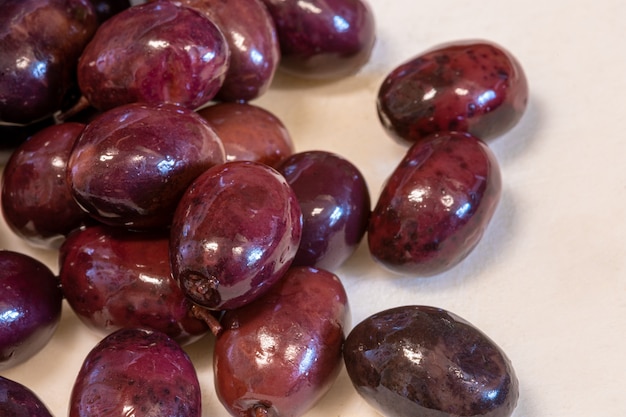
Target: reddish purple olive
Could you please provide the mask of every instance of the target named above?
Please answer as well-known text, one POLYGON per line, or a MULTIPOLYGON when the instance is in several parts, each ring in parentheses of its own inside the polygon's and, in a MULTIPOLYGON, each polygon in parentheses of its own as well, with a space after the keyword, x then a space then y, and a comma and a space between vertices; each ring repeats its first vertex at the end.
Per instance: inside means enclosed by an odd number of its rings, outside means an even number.
POLYGON ((466 133, 449 132, 434 135, 414 144, 408 151, 386 182, 371 215, 367 234, 369 250, 375 260, 390 270, 402 274, 420 276, 430 276, 446 271, 464 260, 480 241, 499 203, 502 188, 500 169, 495 156, 483 141, 466 133))
POLYGON ((448 43, 438 46, 410 59, 390 72, 380 86, 377 99, 378 114, 383 126, 390 136, 400 143, 410 145, 433 133, 447 131, 465 131, 485 141, 504 134, 518 123, 525 111, 528 100, 528 83, 522 67, 515 57, 507 50, 492 42, 477 40, 448 43))
POLYGON ((102 339, 86 356, 81 366, 71 391, 69 405, 69 417, 156 416, 168 416, 201 417, 201 390, 195 368, 189 357, 179 344, 163 333, 144 329, 129 328, 118 330, 102 339))
POLYGON ((223 330, 216 339, 214 353, 214 376, 216 391, 219 399, 232 416, 252 417, 273 416, 301 416, 313 406, 329 389, 342 367, 342 348, 345 330, 350 324, 350 314, 346 292, 339 278, 330 272, 313 268, 297 267, 289 270, 280 282, 262 297, 243 307, 226 312, 221 321, 223 330))
POLYGON ((171 227, 170 248, 172 271, 186 295, 195 303, 210 310, 227 310, 241 307, 262 295, 278 282, 292 263, 300 243, 302 227, 302 214, 295 195, 285 178, 272 168, 261 163, 248 161, 233 161, 208 169, 193 182, 181 198, 171 227))

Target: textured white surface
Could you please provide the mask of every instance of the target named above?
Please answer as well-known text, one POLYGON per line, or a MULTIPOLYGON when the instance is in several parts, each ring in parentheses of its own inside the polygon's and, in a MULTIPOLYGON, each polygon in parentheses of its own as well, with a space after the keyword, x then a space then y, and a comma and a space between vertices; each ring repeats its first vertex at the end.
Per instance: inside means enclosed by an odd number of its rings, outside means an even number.
MULTIPOLYGON (((529 79, 531 94, 529 107, 520 124, 508 134, 490 142, 502 166, 504 189, 500 206, 482 242, 462 264, 447 273, 427 279, 392 276, 373 263, 364 244, 338 273, 349 292, 354 324, 380 309, 406 304, 427 304, 449 309, 473 323, 494 339, 512 360, 521 384, 521 398, 513 417, 553 417, 626 416, 623 383, 626 365, 623 359, 626 325, 626 222, 623 216, 626 199, 626 134, 622 131, 626 116, 626 54, 623 43, 626 36, 626 3, 618 0, 528 0, 523 2, 446 0, 431 2, 371 0, 378 24, 378 39, 371 62, 356 76, 332 83, 309 83, 278 76, 270 92, 256 102, 281 118, 292 134, 298 151, 326 148, 351 160, 365 174, 374 201, 384 181, 406 150, 386 137, 377 119, 374 102, 382 78, 398 64, 432 46, 455 39, 486 38, 507 47, 521 62, 529 79)), ((21 382, 37 392, 57 417, 66 416, 70 390, 82 360, 97 340, 66 308, 59 328, 49 345, 29 362, 1 374, 21 382)), ((377 414, 356 395, 344 371, 330 393, 306 417, 373 417, 377 414)), ((204 392, 204 417, 227 417, 213 392, 209 337, 188 348, 197 368, 204 392)), ((56 270, 56 254, 32 249, 15 238, 0 224, 0 247, 33 254, 56 270)))

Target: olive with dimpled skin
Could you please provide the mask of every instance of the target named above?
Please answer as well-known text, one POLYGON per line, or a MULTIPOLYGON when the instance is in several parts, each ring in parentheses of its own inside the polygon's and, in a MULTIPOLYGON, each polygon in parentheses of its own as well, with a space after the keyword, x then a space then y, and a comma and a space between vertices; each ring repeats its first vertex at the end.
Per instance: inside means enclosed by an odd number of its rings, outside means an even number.
POLYGON ((373 314, 356 325, 347 336, 344 348, 344 360, 349 377, 357 391, 369 404, 386 417, 509 417, 516 407, 519 395, 519 383, 510 360, 499 346, 485 334, 473 325, 455 314, 442 309, 428 306, 409 305, 396 307, 373 314))
POLYGON ((504 134, 517 124, 526 110, 529 92, 527 78, 519 61, 507 50, 494 42, 479 40, 466 40, 442 44, 408 60, 391 71, 380 86, 377 98, 377 112, 384 128, 391 137, 401 144, 410 145, 436 132, 451 131, 468 132, 485 141, 504 134))
POLYGON ((491 220, 500 200, 502 184, 500 169, 494 154, 485 143, 470 134, 458 132, 445 132, 431 136, 414 144, 407 152, 385 183, 370 217, 367 235, 368 247, 374 259, 389 270, 400 274, 418 276, 430 276, 444 272, 457 265, 470 254, 480 241, 491 220))

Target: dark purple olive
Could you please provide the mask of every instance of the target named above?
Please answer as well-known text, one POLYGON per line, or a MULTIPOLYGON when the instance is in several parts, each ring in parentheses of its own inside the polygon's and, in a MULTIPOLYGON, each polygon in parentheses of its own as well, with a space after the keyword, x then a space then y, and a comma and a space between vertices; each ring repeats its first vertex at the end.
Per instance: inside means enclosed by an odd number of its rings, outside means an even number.
POLYGON ((328 271, 299 267, 290 269, 279 283, 261 298, 241 308, 226 312, 222 319, 223 330, 216 339, 214 353, 214 380, 218 397, 231 415, 244 417, 283 416, 301 416, 308 410, 328 391, 342 367, 342 350, 345 328, 350 325, 350 315, 347 297, 343 286, 338 277, 328 271))
POLYGON ((291 136, 282 121, 275 115, 267 110, 249 103, 217 103, 198 110, 198 114, 204 118, 215 131, 222 141, 228 161, 256 161, 274 167, 282 160, 294 153, 294 147, 291 136))
POLYGON ((31 390, 27 387, 17 382, 0 376, 0 408, 2 417, 53 417, 49 410, 39 397, 31 390))
POLYGON ((507 50, 491 42, 477 40, 447 43, 425 52, 396 67, 385 79, 379 89, 377 103, 379 117, 386 131, 399 143, 412 144, 433 133, 452 130, 468 132, 485 141, 506 133, 518 122, 526 109, 528 98, 528 86, 525 74, 519 62, 507 50))
POLYGON ((171 242, 170 251, 173 274, 188 297, 196 303, 210 310, 226 310, 241 307, 268 291, 284 274, 292 263, 301 238, 302 216, 295 194, 284 178, 277 171, 261 163, 246 161, 234 161, 211 168, 196 179, 187 190, 179 202, 171 229, 171 242))
POLYGON ((510 360, 501 349, 486 335, 467 321, 452 313, 438 308, 423 306, 402 306, 379 312, 365 319, 353 328, 346 339, 343 352, 347 373, 357 392, 374 408, 386 417, 508 417, 512 415, 519 397, 518 381, 510 360))
POLYGON ((113 16, 103 23, 85 49, 78 63, 78 80, 81 91, 92 106, 100 110, 105 110, 132 102, 143 102, 152 104, 173 103, 194 110, 210 101, 222 85, 228 67, 230 51, 222 33, 213 22, 194 10, 167 1, 157 1, 133 6, 113 16))
POLYGON ((325 151, 309 151, 294 154, 283 161, 277 169, 287 180, 297 196, 303 215, 303 228, 301 241, 293 265, 312 266, 333 271, 341 265, 355 252, 366 231, 371 208, 369 192, 363 175, 353 164, 341 156, 325 151))
POLYGON ((1 201, 2 214, 7 225, 17 236, 36 246, 47 248, 57 248, 69 233, 83 225, 89 217, 74 200, 66 178, 67 162, 73 145, 84 129, 85 125, 78 123, 64 123, 47 127, 39 131, 18 147, 12 154, 4 169, 2 180, 1 201))
POLYGON ((370 251, 375 260, 394 272, 420 276, 430 276, 446 271, 461 262, 475 247, 482 237, 498 205, 502 188, 500 170, 494 155, 484 142, 466 133, 450 132, 433 135, 414 144, 387 180, 371 215, 367 236, 370 251))
POLYGON ((222 143, 206 121, 192 111, 172 104, 153 105, 132 103, 105 112, 89 123, 77 141, 68 160, 68 178, 74 198, 93 217, 104 224, 139 229, 159 228, 169 226, 179 198, 194 179, 208 168, 224 162, 225 157, 222 143))
POLYGON ((274 22, 267 9, 261 0, 182 0, 182 4, 189 6, 205 14, 220 28, 228 43, 231 54, 229 67, 223 84, 215 98, 222 101, 235 102, 245 102, 258 98, 267 91, 273 79, 280 60, 280 50, 274 22))
POLYGON ((58 280, 50 269, 42 263, 28 255, 2 249, 0 253, 0 370, 7 369, 24 362, 39 352, 51 339, 61 318, 62 304, 63 297, 58 280))
POLYGON ((369 4, 363 0, 313 0, 309 1, 289 0, 263 0, 274 20, 279 40, 281 55, 280 68, 293 75, 306 78, 323 79, 343 77, 355 73, 368 62, 376 37, 375 19, 369 4))
POLYGON ((51 116, 67 104, 76 86, 76 66, 80 55, 97 28, 98 24, 95 12, 89 0, 4 0, 1 6, 0 23, 0 89, 2 98, 0 102, 0 121, 21 124, 29 124, 51 116))
POLYGON ((82 322, 100 334, 105 335, 123 327, 135 327, 150 328, 165 333, 182 345, 191 344, 209 331, 204 322, 191 316, 192 306, 172 276, 169 260, 169 237, 167 231, 150 233, 134 233, 122 228, 114 228, 103 226, 91 226, 71 234, 61 248, 59 259, 60 270, 59 275, 66 301, 82 322))
POLYGON ((186 352, 172 339, 160 332, 140 329, 121 329, 106 337, 91 350, 85 358, 77 376, 71 393, 69 405, 69 417, 150 417, 154 416, 201 417, 201 391, 195 368, 186 352))

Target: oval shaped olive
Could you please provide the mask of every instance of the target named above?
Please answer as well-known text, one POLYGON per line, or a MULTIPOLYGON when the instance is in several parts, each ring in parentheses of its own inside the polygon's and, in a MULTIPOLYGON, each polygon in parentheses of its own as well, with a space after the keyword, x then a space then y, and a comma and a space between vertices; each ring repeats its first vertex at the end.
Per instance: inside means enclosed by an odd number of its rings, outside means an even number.
POLYGON ((378 92, 377 107, 379 116, 384 128, 398 143, 411 144, 433 133, 452 130, 468 132, 485 141, 503 134, 517 124, 526 109, 528 98, 528 83, 522 67, 511 53, 493 42, 473 40, 443 44, 421 54, 396 67, 384 80, 378 92))
POLYGON ((346 326, 350 326, 350 315, 347 295, 339 278, 328 271, 303 267, 294 267, 266 294, 248 305, 225 313, 222 319, 223 331, 217 336, 214 353, 214 369, 216 392, 221 402, 233 416, 301 416, 315 404, 329 389, 341 370, 342 360, 341 352, 346 326))
POLYGON ((171 229, 170 252, 173 273, 188 297, 196 303, 210 310, 226 310, 241 307, 268 291, 284 274, 292 263, 301 238, 302 216, 295 194, 285 179, 274 169, 261 163, 248 161, 237 161, 225 163, 207 170, 194 181, 180 200, 171 229))
POLYGON ((348 335, 344 347, 344 360, 349 377, 359 394, 372 406, 386 417, 509 417, 516 406, 519 395, 518 381, 510 360, 501 349, 486 335, 470 323, 456 315, 443 309, 426 306, 400 306, 373 314, 355 326, 348 335))
POLYGON ((314 79, 326 79, 343 77, 355 73, 367 63, 375 43, 376 33, 374 13, 366 0, 317 0, 309 1, 287 0, 263 0, 274 20, 280 45, 281 57, 280 68, 290 74, 300 77, 314 79))
POLYGON ((429 276, 448 270, 463 260, 475 247, 482 237, 498 205, 502 186, 499 166, 491 150, 480 140, 466 133, 448 132, 434 135, 414 144, 387 180, 371 215, 367 236, 370 252, 375 260, 390 270, 398 273, 421 276, 429 276))
POLYGON ((334 270, 343 264, 357 248, 366 231, 370 213, 370 198, 366 182, 358 168, 345 158, 327 151, 309 151, 294 154, 282 161, 277 168, 285 177, 297 196, 303 215, 303 225, 302 238, 293 265, 306 266, 334 270))
POLYGON ((86 356, 80 368, 72 389, 69 402, 69 417, 159 416, 201 417, 201 390, 195 367, 187 354, 178 343, 161 332, 134 328, 118 330, 103 338, 86 356))

